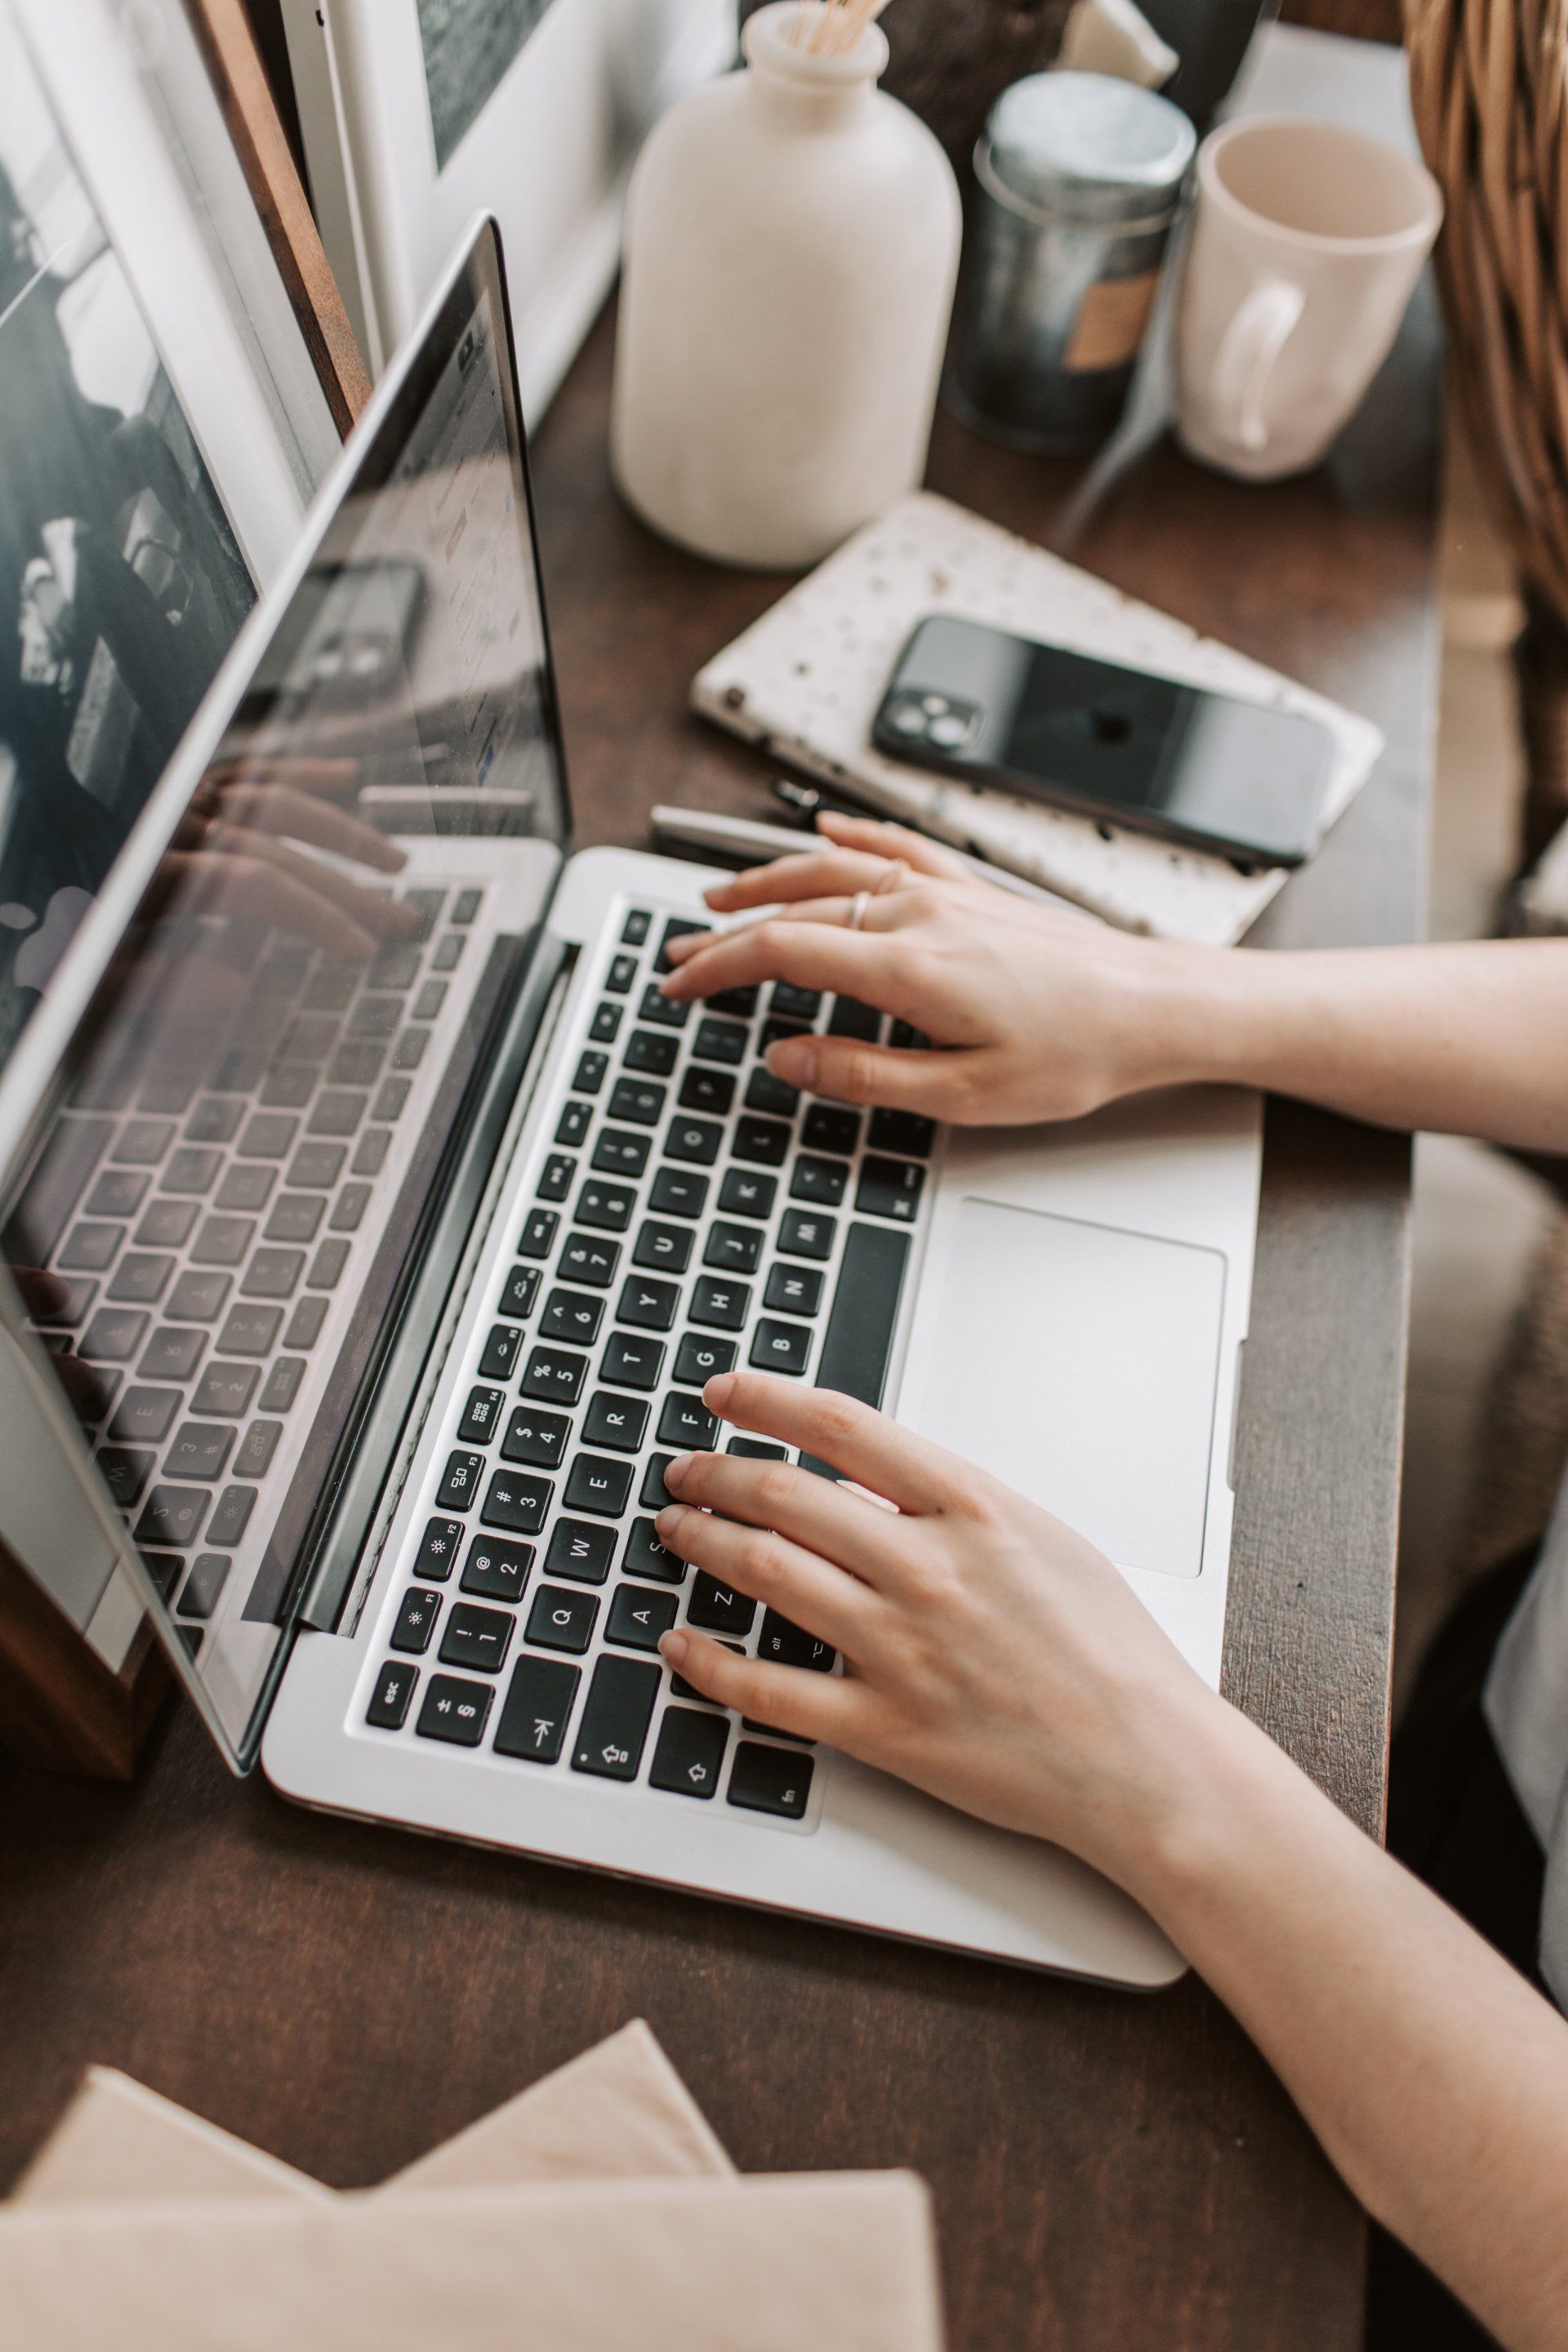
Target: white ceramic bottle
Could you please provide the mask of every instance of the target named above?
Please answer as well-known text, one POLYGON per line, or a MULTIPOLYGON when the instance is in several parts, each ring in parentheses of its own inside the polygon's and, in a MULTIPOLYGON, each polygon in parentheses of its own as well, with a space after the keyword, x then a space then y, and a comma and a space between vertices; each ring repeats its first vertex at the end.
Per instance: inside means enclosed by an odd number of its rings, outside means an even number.
POLYGON ((748 68, 689 92, 656 126, 638 161, 629 194, 612 428, 614 474, 626 501, 661 534, 704 555, 740 565, 785 569, 816 562, 863 522, 921 479, 954 285, 962 222, 957 185, 942 148, 918 118, 875 86, 889 54, 884 34, 870 23, 845 55, 814 55, 792 44, 795 0, 780 0, 748 19, 742 37, 748 68))

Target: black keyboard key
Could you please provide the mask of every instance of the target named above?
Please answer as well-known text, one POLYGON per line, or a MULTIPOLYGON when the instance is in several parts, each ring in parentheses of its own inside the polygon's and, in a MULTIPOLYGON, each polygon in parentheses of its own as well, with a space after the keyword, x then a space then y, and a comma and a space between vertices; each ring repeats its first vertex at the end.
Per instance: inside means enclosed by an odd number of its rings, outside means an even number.
POLYGON ((481 1511, 481 1524, 508 1533, 528 1535, 539 1534, 547 1515, 553 1490, 550 1481, 517 1471, 500 1470, 491 1477, 481 1511))
POLYGON ((39 1324, 61 1330, 76 1328, 87 1317, 98 1294, 99 1284, 93 1279, 56 1277, 55 1292, 46 1307, 41 1302, 35 1309, 34 1319, 39 1324))
POLYGON ((404 1001, 399 994, 367 993, 361 996, 347 1024, 347 1034, 351 1036, 390 1042, 400 1024, 404 1009, 404 1001))
POLYGON ((631 946, 641 946, 647 938, 652 919, 651 913, 647 909, 634 908, 628 912, 622 929, 621 940, 624 944, 631 946))
POLYGON ((799 1023, 771 1015, 763 1024, 759 1039, 759 1053, 764 1055, 774 1043, 809 1034, 808 1027, 799 1023))
POLYGON ((850 997, 836 996, 826 1031, 829 1035, 875 1043, 879 1036, 881 1015, 876 1009, 850 997))
POLYGON ((732 1106, 735 1086, 734 1078, 727 1071, 694 1066, 687 1071, 679 1093, 679 1108, 721 1117, 727 1115, 732 1106))
POLYGON ((831 1255, 837 1228, 834 1218, 792 1208, 786 1210, 781 1223, 777 1245, 783 1255, 825 1262, 831 1255))
POLYGON ((668 1077, 673 1071, 679 1055, 679 1043, 675 1037, 637 1028, 628 1038, 623 1057, 624 1068, 659 1078, 668 1077))
POLYGON ((501 1449, 502 1459, 510 1463, 552 1469, 560 1466, 571 1432, 571 1422, 565 1416, 523 1405, 513 1412, 501 1449))
POLYGON ((868 1156, 863 1162, 856 1199, 856 1213, 885 1216, 908 1223, 916 1219, 926 1171, 917 1162, 868 1156))
POLYGON ((604 1312, 604 1301, 589 1294, 558 1287, 548 1294, 541 1321, 542 1333, 549 1339, 568 1342, 580 1347, 591 1347, 597 1337, 604 1312))
POLYGON ((699 1166, 711 1166, 717 1159, 722 1139, 722 1129, 714 1122, 678 1115, 666 1132, 664 1149, 667 1159, 699 1166))
POLYGON ((735 1435, 728 1441, 725 1450, 730 1454, 750 1459, 767 1460, 788 1460, 788 1450, 784 1445, 742 1435, 735 1435))
POLYGON ((564 1403, 575 1403, 581 1393, 587 1369, 585 1357, 556 1349, 541 1347, 531 1350, 521 1386, 522 1394, 534 1399, 564 1403))
POLYGON ((524 1320, 532 1313, 542 1278, 538 1266, 518 1265, 512 1268, 503 1286, 496 1308, 500 1314, 516 1320, 524 1320))
MULTIPOLYGON (((343 1138, 355 1134, 367 1110, 370 1097, 363 1089, 328 1087, 317 1097, 307 1123, 307 1133, 311 1137, 343 1138)), ((289 1119, 286 1137, 279 1129, 278 1150, 268 1154, 257 1154, 255 1144, 250 1147, 253 1155, 281 1158, 291 1149, 296 1123, 289 1119)), ((378 1110, 378 1117, 387 1117, 385 1110, 378 1110)))
POLYGON ((693 1323, 722 1330, 738 1331, 743 1327, 750 1307, 751 1293, 749 1286, 703 1276, 694 1285, 689 1318, 693 1323))
POLYGON ((825 1277, 821 1271, 810 1267, 775 1264, 769 1271, 763 1297, 763 1307, 784 1314, 813 1317, 818 1313, 822 1303, 825 1277))
POLYGON ((542 1584, 534 1596, 525 1630, 525 1639, 539 1646, 580 1655, 589 1648, 599 1609, 598 1600, 590 1593, 542 1584))
POLYGON ((595 1287, 608 1287, 617 1270, 621 1255, 620 1244, 598 1235, 574 1232, 564 1244, 556 1271, 570 1282, 586 1284, 595 1287))
MULTIPOLYGON (((849 1227, 816 1372, 816 1386, 844 1391, 876 1408, 880 1404, 910 1251, 909 1236, 891 1228, 855 1224, 849 1227)), ((831 1466, 803 1454, 802 1465, 830 1477, 839 1475, 831 1466)))
POLYGON ((186 1142, 199 1144, 219 1144, 232 1140, 244 1117, 243 1104, 231 1098, 209 1095, 197 1101, 186 1119, 184 1133, 186 1142))
POLYGON ((227 1170, 215 1197, 216 1207, 226 1212, 252 1213, 265 1207, 277 1180, 277 1170, 262 1162, 237 1162, 227 1170))
POLYGON ((668 1487, 665 1481, 665 1473, 674 1456, 666 1453, 652 1454, 646 1465, 642 1486, 638 1496, 639 1508, 657 1513, 678 1499, 668 1487))
POLYGON ((523 1344, 523 1333, 504 1325, 491 1327, 479 1364, 481 1376, 488 1380, 509 1381, 515 1368, 523 1344))
POLYGON ((721 1583, 704 1570, 698 1572, 688 1606, 688 1622, 692 1625, 710 1632, 744 1638, 749 1633, 755 1615, 756 1604, 752 1599, 721 1583))
POLYGON ((380 1077, 384 1059, 384 1047, 373 1040, 350 1040, 340 1045, 332 1058, 328 1074, 332 1086, 354 1088, 369 1088, 380 1077))
POLYGON ((206 1334, 201 1330, 163 1324, 153 1332, 138 1366, 139 1378, 153 1381, 186 1381, 194 1374, 206 1345, 206 1334))
POLYGON ((821 1005, 821 992, 784 982, 780 982, 774 984, 770 1001, 770 1012, 793 1021, 810 1024, 816 1020, 821 1005))
POLYGON ((687 1570, 687 1564, 659 1541, 654 1519, 641 1517, 634 1522, 622 1562, 623 1573, 672 1584, 683 1582, 687 1570))
POLYGON ((482 902, 482 890, 475 887, 469 887, 459 890, 455 896, 449 914, 449 919, 455 926, 467 927, 475 920, 482 902))
POLYGON ((738 1121, 731 1149, 734 1159, 771 1167, 782 1166, 787 1155, 790 1142, 790 1128, 776 1121, 747 1115, 738 1121))
POLYGON ((274 1066, 264 1080, 259 1098, 263 1107, 299 1110, 310 1102, 316 1087, 318 1073, 314 1066, 305 1062, 286 1063, 274 1066))
POLYGON ((709 1232, 703 1255, 703 1265, 720 1271, 736 1274, 754 1274, 760 1263, 763 1240, 763 1233, 756 1226, 743 1227, 723 1222, 716 1222, 709 1232))
POLYGON ((635 1179, 643 1173, 652 1145, 651 1136, 606 1127, 597 1137, 592 1157, 592 1167, 599 1172, 635 1179))
POLYGON ((728 1719, 725 1716, 701 1713, 693 1708, 669 1706, 663 1716, 649 1772, 650 1786, 701 1800, 711 1799, 718 1788, 729 1732, 728 1719))
POLYGON ((198 1208, 195 1202, 173 1200, 158 1200, 151 1203, 137 1226, 134 1237, 137 1246, 157 1249, 178 1248, 187 1240, 195 1223, 198 1208))
POLYGON ((629 992, 637 971, 637 958, 631 954, 618 954, 612 958, 605 983, 606 991, 615 994, 625 995, 629 992))
POLYGON ((799 1090, 775 1076, 760 1063, 752 1070, 748 1079, 744 1103, 749 1111, 789 1119, 793 1118, 799 1105, 799 1090))
POLYGON ((600 1003, 592 1015, 589 1025, 589 1034, 597 1045, 609 1045, 615 1042, 624 1016, 625 1007, 606 1000, 600 1003))
POLYGON ((205 1621, 210 1617, 219 1599, 232 1566, 232 1558, 228 1554, 207 1551, 196 1556, 179 1596, 178 1607, 183 1615, 205 1621))
POLYGON ((145 1332, 150 1318, 143 1310, 104 1307, 96 1312, 81 1338, 79 1352, 86 1359, 98 1362, 123 1362, 134 1354, 145 1332))
POLYGON ((268 1371, 259 1400, 260 1410, 273 1413, 288 1411, 294 1402, 307 1368, 302 1359, 285 1356, 277 1360, 268 1371))
MULTIPOLYGON (((413 984, 418 975, 420 961, 417 947, 411 945, 393 945, 382 949, 374 958, 366 973, 366 985, 373 990, 405 990, 413 984)), ((336 1009, 344 1010, 350 998, 344 997, 336 1009)))
POLYGON ((684 1273, 689 1261, 694 1237, 689 1228, 679 1227, 648 1219, 640 1227, 633 1255, 633 1262, 636 1266, 678 1274, 684 1273))
POLYGON ((126 1234, 122 1224, 82 1222, 77 1224, 68 1235, 59 1249, 55 1263, 62 1270, 97 1273, 107 1270, 126 1234))
POLYGON ((257 1499, 255 1487, 233 1486, 225 1489, 216 1506, 206 1531, 208 1544, 232 1549, 241 1539, 257 1499))
POLYGON ((354 1151, 352 1166, 354 1175, 373 1177, 379 1172, 384 1161, 391 1139, 390 1129, 379 1127, 367 1129, 361 1137, 354 1151))
POLYGON ((605 1580, 612 1562, 615 1540, 614 1530, 604 1526, 563 1517, 556 1521, 543 1564, 544 1574, 566 1578, 575 1582, 600 1585, 605 1580))
POLYGON ((728 1790, 728 1801, 734 1806, 792 1820, 804 1819, 809 1798, 814 1768, 813 1759, 788 1748, 765 1746, 758 1742, 742 1740, 738 1747, 728 1790))
POLYGON ((683 919, 671 919, 666 923, 654 965, 655 971, 660 974, 667 973, 673 968, 668 954, 669 944, 675 939, 708 930, 710 927, 706 921, 683 919))
POLYGON ((688 1170, 666 1166, 656 1171, 649 1197, 651 1209, 660 1213, 695 1219, 703 1213, 710 1188, 710 1179, 688 1170))
MULTIPOLYGON (((752 1337, 749 1360, 753 1367, 784 1375, 803 1376, 810 1355, 812 1333, 808 1326, 787 1324, 765 1318, 760 1319, 752 1337)), ((826 1385, 819 1379, 817 1385, 826 1385)))
POLYGON ((469 1393, 458 1428, 458 1437, 468 1445, 487 1445, 494 1436, 504 1404, 504 1392, 499 1389, 476 1385, 469 1393))
POLYGON ((600 1389, 591 1397, 584 1423, 583 1439, 589 1446, 632 1454, 640 1452, 650 1408, 644 1401, 600 1389))
POLYGON ((175 1130, 173 1121, 139 1118, 127 1121, 110 1158, 117 1162, 150 1167, 160 1161, 174 1141, 175 1130))
POLYGON ((499 1675, 510 1646, 514 1620, 506 1611, 457 1601, 449 1612, 438 1654, 443 1664, 499 1675))
POLYGON ((718 992, 704 1000, 709 1011, 749 1021, 755 1013, 760 993, 757 984, 746 984, 718 992))
POLYGON ((112 1301, 130 1304, 150 1304, 160 1298, 174 1271, 174 1260, 169 1255, 132 1252, 123 1256, 108 1289, 107 1297, 112 1301))
POLYGON ((211 1498, 203 1489, 156 1484, 150 1491, 135 1528, 133 1538, 138 1545, 151 1544, 187 1548, 195 1541, 211 1498))
POLYGON ((776 1198, 777 1179, 748 1169, 731 1167, 725 1173, 721 1188, 718 1207, 726 1213, 763 1220, 771 1216, 776 1198))
POLYGON ((628 1505, 635 1469, 630 1463, 584 1452, 575 1457, 568 1474, 563 1498, 566 1509, 593 1513, 612 1518, 620 1517, 628 1505))
POLYGON ((304 1251, 264 1245, 255 1250, 240 1284, 241 1296, 272 1299, 288 1299, 293 1293, 307 1263, 304 1251))
POLYGON ((437 1507, 444 1511, 467 1511, 473 1504, 486 1466, 483 1454, 458 1450, 449 1454, 437 1496, 437 1507))
POLYGON ((662 1332, 671 1329, 676 1319, 679 1302, 679 1286, 634 1274, 624 1284, 616 1307, 616 1321, 642 1329, 662 1332))
MULTIPOLYGON (((374 1121, 391 1123, 397 1119, 407 1101, 411 1083, 408 1079, 388 1077, 380 1087, 370 1108, 370 1117, 374 1121)), ((400 1043, 397 1059, 399 1067, 408 1066, 404 1057, 407 1040, 400 1043)), ((353 1131, 342 1124, 332 1126, 331 1132, 353 1131)), ((311 1129, 315 1132, 318 1122, 312 1118, 311 1129)), ((356 1169, 360 1163, 356 1155, 356 1169)))
POLYGON ((882 1108, 872 1111, 868 1139, 871 1150, 899 1157, 928 1158, 935 1144, 936 1122, 929 1118, 903 1110, 882 1108))
POLYGON ((184 1397, 178 1390, 135 1386, 126 1389, 110 1425, 108 1435, 114 1441, 156 1444, 165 1436, 184 1404, 184 1397))
POLYGON ((238 1432, 231 1425, 216 1423, 187 1422, 177 1431, 162 1465, 165 1475, 174 1479, 192 1479, 214 1483, 223 1476, 238 1432))
POLYGON ((567 1726, 581 1677, 580 1670, 563 1661, 521 1656, 515 1664, 493 1743, 497 1754, 545 1764, 554 1764, 563 1751, 567 1726))
POLYGON ((573 1079, 574 1088, 581 1094, 597 1096, 608 1069, 609 1055, 602 1050, 589 1048, 581 1053, 573 1079))
POLYGON ((112 1499, 120 1507, 128 1509, 138 1500, 153 1469, 155 1458, 153 1453, 105 1445, 95 1457, 97 1467, 112 1499))
POLYGON ((639 1003, 637 1017, 638 1021, 670 1029, 683 1028, 690 1016, 691 1006, 689 1002, 676 1002, 666 997, 656 984, 650 982, 644 990, 639 1003))
POLYGON ((326 1213, 327 1201, 318 1193, 286 1192, 277 1201, 264 1230, 264 1241, 272 1244, 308 1244, 313 1241, 326 1213))
POLYGON ((834 1207, 843 1202, 849 1170, 840 1161, 804 1155, 796 1160, 791 1175, 791 1198, 834 1207))
MULTIPOLYGON (((292 1150, 298 1133, 299 1120, 281 1112, 258 1112, 250 1117, 236 1148, 241 1158, 278 1160, 287 1158, 292 1150)), ((336 1133, 348 1131, 332 1128, 318 1129, 312 1119, 312 1132, 336 1133)), ((323 1103, 330 1098, 323 1095, 323 1103)))
POLYGON ((653 1082, 622 1077, 616 1081, 608 1103, 608 1116, 613 1119, 649 1127, 656 1127, 662 1115, 668 1090, 663 1086, 653 1082))
POLYGON ((666 1351, 662 1344, 651 1338, 616 1331, 610 1336, 601 1365, 600 1377, 604 1381, 641 1391, 651 1391, 658 1384, 666 1351))
POLYGON ((481 1741, 494 1696, 491 1686, 438 1673, 430 1681, 415 1727, 418 1735, 465 1747, 476 1747, 481 1741))
POLYGON ((215 1213, 205 1218, 191 1252, 195 1264, 233 1268, 242 1262, 255 1233, 255 1220, 215 1213))
POLYGON ((405 1719, 418 1679, 418 1669, 406 1662, 389 1661, 383 1667, 375 1681, 366 1719, 370 1727, 392 1731, 401 1728, 405 1719))
POLYGON ((534 1547, 480 1535, 475 1537, 469 1548, 461 1580, 461 1591, 487 1598, 514 1603, 521 1600, 534 1557, 534 1547))
POLYGON ((689 1332, 681 1340, 678 1349, 674 1373, 676 1381, 700 1389, 710 1379, 731 1371, 736 1360, 737 1350, 734 1343, 689 1332))
MULTIPOLYGON (((677 1699, 700 1702, 706 1706, 717 1706, 718 1702, 710 1699, 679 1674, 673 1674, 671 1683, 671 1696, 677 1699)), ((743 1654, 743 1645, 736 1642, 725 1640, 721 1645, 736 1654, 743 1654)))
POLYGON ((582 1101, 568 1101, 563 1108, 555 1131, 554 1141, 559 1145, 574 1148, 580 1147, 585 1139, 592 1122, 592 1105, 582 1101))
POLYGON ((128 1169, 108 1169, 100 1174, 84 1206, 84 1213, 90 1217, 128 1218, 136 1213, 148 1188, 149 1179, 145 1174, 128 1169))
POLYGON ((330 1190, 336 1184, 342 1172, 346 1154, 342 1145, 310 1142, 300 1145, 291 1161, 285 1180, 290 1187, 313 1190, 330 1190))
POLYGON ((574 1770, 628 1782, 636 1777, 661 1681, 661 1670, 658 1664, 623 1657, 603 1656, 595 1666, 571 1758, 574 1770))
POLYGON ((434 1581, 444 1581, 449 1577, 462 1539, 463 1527, 461 1520, 433 1517, 427 1521, 415 1559, 413 1572, 416 1577, 434 1581))
POLYGON ((368 1183, 356 1182, 345 1185, 332 1204, 329 1228, 335 1233, 353 1233, 359 1230, 371 1197, 371 1188, 368 1183))
POLYGON ((530 1212, 516 1246, 519 1255, 524 1257, 542 1260, 548 1257, 553 1246, 560 1224, 559 1215, 552 1210, 536 1208, 530 1212))
POLYGON ((660 1637, 673 1627, 679 1609, 679 1598, 674 1592, 650 1591, 623 1583, 613 1593, 605 1630, 605 1641, 631 1649, 656 1653, 660 1637))
POLYGON ((931 1040, 927 1034, 912 1024, 901 1019, 895 1019, 890 1025, 888 1043, 895 1050, 924 1050, 930 1047, 931 1040))
POLYGON ((539 1183, 539 1192, 542 1200, 555 1202, 563 1202, 568 1195, 574 1179, 578 1163, 571 1154, 556 1151, 547 1158, 539 1183))
POLYGON ((710 1449, 718 1433, 719 1423, 697 1395, 673 1391, 664 1401, 657 1433, 657 1443, 680 1450, 710 1449))
POLYGON ((815 1102, 807 1110, 801 1129, 801 1143, 808 1150, 847 1157, 852 1155, 859 1141, 861 1117, 858 1111, 822 1102, 815 1102))
POLYGON ((731 1066, 738 1066, 744 1058, 749 1040, 749 1031, 740 1024, 705 1016, 698 1024, 691 1047, 693 1059, 731 1066))
POLYGON ((756 1655, 765 1661, 813 1672, 828 1673, 836 1663, 837 1654, 832 1647, 771 1608, 765 1610, 756 1655))
POLYGON ((606 1231, 624 1232, 628 1228, 637 1202, 636 1193, 626 1187, 591 1178, 581 1187, 575 1214, 579 1223, 606 1231))

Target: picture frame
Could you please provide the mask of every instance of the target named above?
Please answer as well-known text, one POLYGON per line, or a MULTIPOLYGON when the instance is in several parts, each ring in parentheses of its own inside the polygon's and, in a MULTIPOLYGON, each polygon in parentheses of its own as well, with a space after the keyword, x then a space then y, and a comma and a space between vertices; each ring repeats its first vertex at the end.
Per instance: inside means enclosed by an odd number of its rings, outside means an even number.
POLYGON ((282 15, 313 203, 329 257, 373 375, 379 373, 452 247, 477 212, 492 210, 500 223, 527 421, 537 423, 615 280, 626 182, 642 139, 661 110, 686 89, 726 68, 737 54, 736 0, 283 0, 282 15))

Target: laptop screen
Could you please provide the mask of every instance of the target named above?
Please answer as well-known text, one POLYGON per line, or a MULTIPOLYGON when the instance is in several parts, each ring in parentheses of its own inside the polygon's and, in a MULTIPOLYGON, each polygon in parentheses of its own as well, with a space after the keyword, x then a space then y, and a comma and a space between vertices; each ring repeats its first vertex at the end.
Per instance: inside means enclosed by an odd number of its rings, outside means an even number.
MULTIPOLYGON (((123 1523, 193 1661, 208 1718, 232 1753, 242 1752, 467 1125, 499 1026, 514 1002, 562 852, 564 788, 499 253, 487 224, 383 386, 311 520, 293 572, 252 618, 145 807, 88 874, 72 811, 46 804, 28 820, 41 863, 73 891, 63 951, 15 963, 10 986, 32 995, 4 1040, 5 1248, 32 1328, 80 1429, 102 1504, 123 1523), (48 1072, 31 1104, 21 1087, 23 1052, 48 1072)), ((0 1478, 27 1477, 0 1435, 0 1478)))

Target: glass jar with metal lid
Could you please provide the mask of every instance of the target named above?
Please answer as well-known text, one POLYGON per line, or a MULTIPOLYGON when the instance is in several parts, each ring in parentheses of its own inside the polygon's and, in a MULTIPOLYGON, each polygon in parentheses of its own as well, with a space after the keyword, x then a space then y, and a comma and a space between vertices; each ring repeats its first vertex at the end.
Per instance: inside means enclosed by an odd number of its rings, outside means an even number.
POLYGON ((948 388, 948 402, 964 421, 1015 446, 1041 452, 1089 449, 1110 432, 1125 400, 1197 134, 1177 107, 1141 87, 1105 76, 1062 71, 1029 76, 1012 86, 994 104, 975 151, 976 184, 963 324, 948 388))

